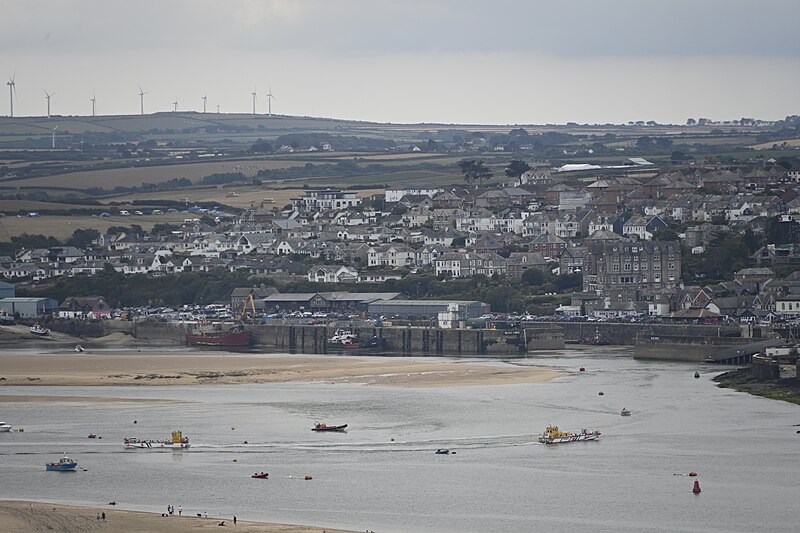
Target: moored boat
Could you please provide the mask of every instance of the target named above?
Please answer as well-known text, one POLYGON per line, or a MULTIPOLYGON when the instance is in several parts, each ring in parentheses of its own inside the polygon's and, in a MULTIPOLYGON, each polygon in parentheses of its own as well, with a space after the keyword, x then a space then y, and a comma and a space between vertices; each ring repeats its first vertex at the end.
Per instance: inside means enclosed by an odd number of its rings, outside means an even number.
POLYGON ((0 421, 0 432, 10 432, 12 428, 12 426, 11 425, 6 423, 7 422, 0 421))
POLYGON ((312 431, 323 432, 344 432, 348 426, 347 424, 339 425, 331 425, 316 423, 312 429, 312 431))
POLYGON ((623 408, 620 413, 622 417, 623 416, 629 416, 631 415, 631 411, 626 408, 623 408))
POLYGON ((233 346, 238 347, 251 345, 253 341, 252 332, 245 330, 239 326, 234 326, 226 330, 222 330, 212 329, 207 326, 201 326, 191 331, 186 332, 185 337, 187 345, 194 346, 216 346, 220 347, 233 346))
POLYGON ((565 443, 581 441, 591 441, 598 440, 601 434, 600 431, 589 431, 583 428, 579 433, 565 432, 560 431, 558 427, 553 425, 549 425, 544 432, 538 439, 539 443, 550 444, 565 443))
POLYGON ((47 463, 46 466, 46 471, 74 471, 77 466, 77 462, 76 462, 65 455, 60 458, 57 462, 47 463))
POLYGON ((135 438, 124 438, 123 441, 126 449, 180 449, 189 448, 190 445, 188 437, 183 436, 181 431, 173 431, 172 436, 170 440, 142 440, 135 438))
POLYGON ((42 327, 39 323, 36 323, 29 328, 30 333, 39 336, 46 336, 50 334, 50 329, 42 327))
POLYGON ((262 472, 258 473, 253 473, 255 474, 251 475, 251 478, 262 479, 267 479, 269 475, 269 474, 265 472, 262 472))

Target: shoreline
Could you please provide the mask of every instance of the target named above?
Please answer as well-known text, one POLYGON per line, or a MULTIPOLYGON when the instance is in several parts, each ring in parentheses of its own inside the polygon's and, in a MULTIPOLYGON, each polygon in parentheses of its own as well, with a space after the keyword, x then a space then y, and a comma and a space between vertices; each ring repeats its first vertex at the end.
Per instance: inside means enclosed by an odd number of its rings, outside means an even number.
MULTIPOLYGON (((44 531, 51 530, 63 533, 82 533, 96 530, 159 533, 184 533, 210 530, 219 531, 220 525, 233 527, 233 515, 225 517, 215 516, 199 516, 196 511, 187 509, 181 517, 177 515, 167 516, 154 512, 123 510, 112 506, 98 507, 71 505, 37 501, 21 500, 0 500, 0 519, 5 533, 27 533, 31 531, 44 531), (105 513, 107 520, 97 520, 101 513, 105 513)), ((356 533, 352 531, 300 525, 245 521, 237 518, 236 531, 247 533, 310 533, 315 532, 338 533, 356 533)))
POLYGON ((730 389, 756 396, 800 405, 800 381, 797 377, 766 380, 754 378, 750 367, 725 372, 713 378, 718 387, 730 389))
POLYGON ((0 355, 0 392, 3 386, 158 386, 169 385, 278 383, 299 382, 337 384, 341 383, 401 387, 432 387, 475 386, 545 382, 566 374, 561 371, 544 367, 510 365, 502 362, 418 359, 405 357, 323 355, 246 354, 141 348, 137 350, 113 349, 80 353, 41 353, 34 350, 6 351, 0 355))

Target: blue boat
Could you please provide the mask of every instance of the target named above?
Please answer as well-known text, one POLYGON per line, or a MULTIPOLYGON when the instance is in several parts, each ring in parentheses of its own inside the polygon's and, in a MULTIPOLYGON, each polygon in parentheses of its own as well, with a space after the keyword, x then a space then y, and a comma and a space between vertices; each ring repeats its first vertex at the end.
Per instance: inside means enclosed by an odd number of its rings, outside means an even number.
POLYGON ((58 462, 48 463, 46 465, 46 471, 73 471, 77 468, 77 463, 68 457, 63 455, 58 462))

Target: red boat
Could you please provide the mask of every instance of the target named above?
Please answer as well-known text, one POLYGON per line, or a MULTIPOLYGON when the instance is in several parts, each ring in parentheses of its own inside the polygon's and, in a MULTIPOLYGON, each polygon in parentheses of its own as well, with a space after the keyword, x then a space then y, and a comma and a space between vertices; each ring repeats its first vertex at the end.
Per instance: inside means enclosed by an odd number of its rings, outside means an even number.
POLYGON ((344 432, 348 426, 347 424, 331 426, 331 425, 316 423, 313 428, 312 426, 312 431, 325 432, 344 432))
POLYGON ((252 478, 263 479, 267 479, 269 475, 270 474, 263 472, 259 472, 261 473, 255 473, 250 477, 252 478))
POLYGON ((192 331, 186 333, 186 339, 187 345, 208 346, 218 346, 222 347, 229 346, 249 346, 252 342, 252 333, 237 326, 235 326, 226 331, 222 331, 203 329, 202 328, 192 332, 192 331))

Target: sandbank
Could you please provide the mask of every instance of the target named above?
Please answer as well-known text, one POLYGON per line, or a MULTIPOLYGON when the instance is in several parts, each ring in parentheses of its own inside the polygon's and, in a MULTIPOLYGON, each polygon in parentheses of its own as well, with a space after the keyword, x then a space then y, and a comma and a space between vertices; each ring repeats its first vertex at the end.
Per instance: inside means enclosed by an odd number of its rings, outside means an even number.
POLYGON ((321 355, 232 354, 216 352, 200 353, 190 351, 151 353, 115 350, 89 353, 44 354, 21 351, 0 353, 0 391, 3 385, 52 385, 63 386, 223 384, 300 382, 349 383, 382 386, 415 387, 445 387, 531 383, 548 381, 564 374, 559 371, 541 367, 517 366, 500 362, 467 362, 449 359, 436 361, 407 358, 321 355))
MULTIPOLYGON (((108 531, 132 533, 179 533, 203 531, 224 531, 227 527, 234 528, 232 516, 222 517, 197 517, 196 513, 185 509, 180 517, 175 515, 166 517, 156 513, 120 510, 114 507, 94 508, 38 502, 16 501, 0 501, 0 523, 5 533, 28 533, 34 531, 57 531, 63 533, 80 533, 98 531, 108 531), (97 515, 104 511, 106 515, 106 521, 98 520, 97 515), (224 519, 224 527, 219 526, 224 519)), ((324 531, 328 533, 350 533, 346 531, 307 526, 250 522, 238 520, 234 530, 240 533, 319 533, 324 531)))

